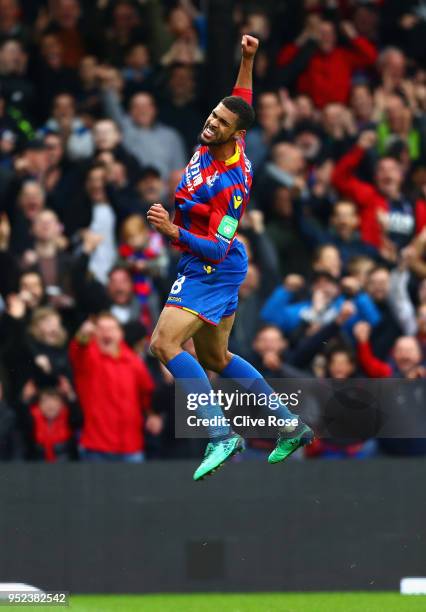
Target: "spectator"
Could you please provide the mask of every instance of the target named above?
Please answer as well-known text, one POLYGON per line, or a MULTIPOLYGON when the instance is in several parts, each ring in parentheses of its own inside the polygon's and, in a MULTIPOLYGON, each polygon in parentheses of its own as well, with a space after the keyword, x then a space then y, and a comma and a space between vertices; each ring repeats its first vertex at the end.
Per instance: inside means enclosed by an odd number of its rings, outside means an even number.
POLYGON ((403 312, 403 304, 396 304, 397 291, 391 291, 391 276, 389 270, 383 266, 376 266, 370 273, 366 285, 366 289, 380 313, 381 320, 374 330, 371 337, 373 349, 376 355, 380 358, 385 359, 389 353, 396 340, 403 332, 398 315, 403 312))
MULTIPOLYGON (((309 458, 319 458, 317 457, 339 459, 346 458, 364 458, 374 456, 377 452, 377 444, 375 440, 359 440, 355 439, 357 430, 362 434, 367 432, 362 428, 366 425, 360 420, 353 425, 350 419, 345 424, 348 434, 348 439, 340 439, 335 436, 331 439, 323 438, 317 438, 311 446, 311 448, 305 450, 305 455, 309 458)), ((343 345, 334 344, 326 353, 327 373, 330 378, 335 381, 342 381, 357 377, 357 362, 356 357, 351 349, 343 345)), ((339 382, 335 382, 334 388, 338 391, 340 386, 339 382)), ((334 423, 330 424, 333 428, 334 423)))
POLYGON ((142 311, 142 321, 147 329, 153 331, 153 322, 152 313, 149 307, 149 299, 151 303, 154 296, 153 280, 157 277, 165 274, 168 262, 165 246, 162 236, 156 232, 149 229, 142 216, 132 215, 125 220, 121 227, 122 242, 119 248, 119 254, 124 263, 128 265, 133 275, 134 292, 141 305, 142 311))
POLYGON ((168 77, 162 102, 160 106, 160 118, 167 125, 171 126, 181 134, 184 139, 186 147, 186 153, 191 156, 196 145, 199 131, 202 124, 203 118, 200 112, 195 71, 193 66, 182 64, 173 64, 168 71, 168 77))
POLYGON ((31 421, 31 451, 30 456, 32 460, 44 461, 49 463, 70 461, 75 453, 71 412, 69 407, 62 397, 60 392, 55 389, 44 389, 39 394, 37 401, 29 407, 29 414, 31 421))
POLYGON ((184 149, 182 139, 175 130, 157 121, 157 108, 153 97, 147 93, 138 93, 131 98, 129 108, 129 115, 124 112, 120 103, 117 92, 112 86, 113 74, 107 70, 102 73, 104 92, 104 103, 106 112, 120 127, 123 133, 123 142, 129 152, 133 153, 142 165, 146 165, 148 161, 159 170, 163 178, 167 178, 171 171, 184 167, 185 163, 184 149))
POLYGON ((350 98, 350 106, 356 126, 357 131, 375 129, 376 120, 375 113, 374 98, 368 85, 360 83, 361 84, 355 84, 352 88, 350 98))
POLYGON ((128 98, 138 91, 151 91, 154 86, 154 71, 152 67, 148 47, 140 43, 137 43, 130 47, 126 55, 122 75, 125 86, 125 93, 128 98))
POLYGON ((55 33, 62 45, 64 50, 64 65, 70 68, 74 69, 78 68, 80 62, 84 56, 88 52, 96 50, 99 44, 96 38, 96 30, 89 32, 82 18, 82 13, 79 0, 57 0, 51 7, 51 13, 47 13, 43 17, 45 21, 40 24, 42 28, 45 24, 47 27, 44 31, 55 33))
POLYGON ((51 117, 42 129, 40 134, 44 135, 51 132, 60 134, 66 143, 66 147, 67 153, 71 160, 83 159, 89 157, 93 154, 93 138, 91 132, 85 125, 81 118, 76 115, 76 103, 75 99, 72 95, 65 93, 61 93, 54 98, 51 117))
MULTIPOLYGON (((33 84, 27 75, 28 56, 22 44, 19 40, 11 39, 7 39, 0 44, 0 89, 5 97, 13 112, 13 115, 16 120, 33 120, 33 106, 35 99, 35 90, 33 84)), ((31 131, 31 125, 28 126, 31 131)))
POLYGON ((31 234, 31 230, 32 224, 37 216, 45 207, 45 193, 39 182, 32 180, 24 183, 21 188, 18 195, 16 211, 12 223, 12 230, 11 241, 12 249, 16 254, 21 255, 24 251, 32 248, 33 244, 33 238, 31 234))
POLYGON ((95 154, 106 153, 111 153, 114 159, 124 164, 131 183, 135 183, 141 176, 141 167, 136 158, 123 147, 122 142, 122 135, 116 124, 111 119, 101 119, 95 123, 93 130, 93 134, 95 146, 95 154))
MULTIPOLYGON (((163 201, 166 194, 166 187, 159 171, 152 166, 146 166, 140 173, 136 188, 139 198, 138 211, 145 214, 151 205, 159 201, 163 201)), ((179 181, 180 183, 181 173, 179 170, 179 181)))
MULTIPOLYGON (((302 332, 303 335, 317 331, 323 326, 335 320, 346 300, 342 293, 337 279, 328 272, 318 271, 312 284, 312 293, 309 300, 291 301, 295 292, 293 287, 289 288, 285 286, 278 287, 266 302, 261 312, 261 318, 265 321, 276 324, 286 333, 302 332)), ((345 322, 345 329, 349 332, 357 321, 365 317, 374 327, 380 320, 380 316, 376 308, 367 295, 363 293, 357 293, 353 298, 353 302, 356 307, 356 313, 345 322)))
POLYGON ((31 230, 34 240, 33 249, 24 252, 21 259, 21 268, 26 271, 30 270, 35 271, 40 275, 47 295, 53 299, 57 307, 68 307, 72 305, 73 301, 70 295, 72 258, 65 250, 66 242, 62 233, 63 229, 59 222, 57 215, 52 210, 43 210, 34 217, 31 230))
POLYGON ((139 462, 144 460, 144 413, 147 414, 145 427, 153 433, 159 433, 161 429, 161 419, 152 413, 150 415, 153 387, 153 381, 145 365, 124 342, 122 329, 116 318, 109 314, 101 314, 94 323, 87 321, 72 341, 70 347, 70 356, 73 367, 77 392, 82 408, 84 421, 80 445, 80 456, 82 460, 95 461, 112 461, 139 462), (118 418, 120 425, 116 427, 118 418))
MULTIPOLYGON (((74 279, 75 283, 74 292, 84 317, 106 311, 110 311, 119 321, 126 331, 129 324, 137 321, 142 322, 144 316, 147 312, 146 306, 143 308, 135 293, 131 271, 126 265, 118 264, 112 268, 108 276, 108 282, 106 286, 96 280, 89 274, 87 269, 91 250, 97 247, 97 237, 89 231, 83 240, 83 249, 75 269, 74 279)), ((158 316, 158 306, 156 294, 152 294, 148 300, 149 321, 158 316)))
POLYGON ((389 40, 394 41, 405 51, 410 58, 420 62, 424 56, 426 49, 425 45, 426 23, 424 12, 424 6, 421 1, 415 0, 410 0, 402 5, 395 0, 391 0, 387 3, 384 17, 384 26, 385 34, 390 37, 389 40))
POLYGON ((395 92, 403 92, 406 88, 406 73, 407 63, 405 55, 399 48, 393 47, 386 47, 381 53, 378 58, 377 65, 381 80, 382 86, 377 89, 376 94, 376 103, 378 96, 381 103, 384 93, 395 92))
POLYGON ((379 254, 377 249, 361 240, 358 230, 360 225, 360 217, 356 205, 349 201, 340 201, 335 204, 330 219, 329 229, 325 230, 319 226, 317 222, 305 214, 300 206, 299 211, 298 219, 300 230, 304 237, 314 246, 322 244, 333 244, 338 249, 343 265, 347 264, 350 259, 362 255, 378 260, 379 254))
POLYGON ((297 226, 297 219, 294 213, 294 203, 292 199, 292 192, 288 187, 282 186, 277 186, 272 193, 267 214, 266 232, 275 247, 278 256, 281 276, 293 273, 305 275, 309 274, 311 267, 311 258, 304 241, 297 226))
POLYGON ((355 173, 367 150, 371 149, 377 140, 374 132, 364 132, 360 137, 356 146, 339 161, 334 172, 333 180, 336 187, 344 197, 354 200, 360 209, 361 221, 361 234, 364 241, 384 249, 381 253, 392 259, 396 254, 392 247, 399 248, 407 246, 414 236, 422 230, 426 223, 426 201, 419 199, 412 201, 402 192, 403 176, 400 164, 394 159, 389 157, 383 158, 378 162, 375 172, 375 181, 374 186, 359 179, 355 173))
POLYGON ((342 261, 338 250, 333 244, 324 244, 316 249, 313 255, 312 262, 312 270, 315 272, 325 272, 337 280, 340 276, 342 271, 342 261))
POLYGON ((11 39, 17 39, 24 43, 28 43, 29 33, 27 29, 23 24, 21 20, 21 8, 18 0, 1 0, 0 5, 0 41, 11 39))
POLYGON ((167 24, 173 40, 169 50, 161 57, 161 63, 166 66, 176 63, 190 63, 188 64, 201 63, 203 60, 203 53, 201 48, 198 43, 197 34, 192 22, 191 16, 187 10, 182 6, 176 6, 169 12, 167 24))
POLYGON ((31 314, 27 313, 26 305, 21 295, 11 294, 7 300, 7 310, 3 315, 3 323, 6 333, 3 338, 4 345, 3 350, 5 371, 8 376, 9 393, 14 401, 26 383, 31 380, 37 387, 56 386, 62 377, 70 380, 71 376, 67 356, 67 335, 58 312, 52 308, 44 307, 34 309, 31 314))
POLYGON ((129 0, 120 0, 113 4, 112 10, 111 23, 107 29, 105 35, 105 55, 106 61, 121 67, 124 63, 127 50, 136 44, 146 42, 148 35, 143 25, 137 7, 129 0))
POLYGON ((90 232, 103 238, 90 257, 89 269, 93 274, 96 279, 103 283, 107 280, 108 274, 116 259, 116 252, 115 227, 116 221, 114 212, 106 189, 105 172, 101 166, 95 166, 89 172, 86 179, 86 190, 91 206, 91 219, 88 228, 90 232))
POLYGON ((99 118, 102 113, 102 104, 101 95, 97 75, 98 64, 96 56, 88 55, 81 60, 79 68, 79 85, 77 89, 77 106, 81 115, 89 125, 95 118, 99 118))
POLYGON ((36 78, 40 88, 40 96, 38 99, 38 117, 46 121, 48 111, 51 107, 55 97, 62 93, 66 92, 75 95, 78 90, 78 80, 75 72, 64 64, 64 50, 61 42, 55 34, 51 33, 47 33, 42 36, 40 43, 40 56, 39 65, 36 72, 36 78))
POLYGON ((33 271, 23 272, 19 280, 19 293, 28 311, 30 312, 42 305, 46 302, 46 296, 41 275, 37 272, 33 271))
POLYGON ((43 178, 43 182, 46 194, 46 198, 47 206, 56 212, 59 218, 63 221, 66 217, 66 213, 69 200, 74 199, 79 190, 79 184, 81 180, 81 172, 78 164, 69 160, 66 155, 62 138, 59 134, 48 132, 44 138, 43 142, 47 155, 47 168, 43 178))
POLYGON ((255 171, 259 168, 268 156, 270 147, 274 140, 284 128, 284 111, 279 96, 275 91, 270 92, 264 92, 258 96, 257 101, 256 115, 258 125, 248 132, 246 140, 246 151, 255 171))
POLYGON ((341 28, 349 43, 347 47, 337 45, 337 36, 334 23, 323 20, 318 22, 313 31, 306 28, 297 41, 282 48, 277 58, 278 66, 286 68, 286 72, 292 71, 294 75, 298 77, 297 86, 298 92, 305 94, 312 98, 317 107, 322 108, 327 104, 333 102, 347 103, 349 98, 351 78, 355 70, 372 66, 376 62, 377 52, 373 44, 359 35, 351 22, 342 22, 341 28))
POLYGON ((394 94, 387 96, 384 116, 378 127, 378 150, 381 155, 386 155, 394 148, 396 143, 401 143, 408 147, 409 158, 415 162, 425 161, 425 128, 424 121, 419 123, 415 121, 411 110, 400 95, 394 94))
POLYGON ((422 352, 416 338, 409 336, 400 336, 395 342, 391 356, 393 358, 386 361, 379 360, 373 353, 370 341, 371 329, 370 325, 366 322, 358 322, 354 329, 354 334, 357 341, 358 358, 361 366, 365 372, 369 377, 380 378, 398 377, 409 378, 417 377, 423 359, 422 352))
POLYGON ((291 144, 284 142, 279 142, 273 145, 271 152, 271 161, 267 162, 256 183, 255 190, 255 196, 260 208, 266 211, 268 210, 268 204, 271 192, 278 186, 283 186, 297 193, 305 186, 304 178, 306 166, 301 150, 297 147, 291 144))

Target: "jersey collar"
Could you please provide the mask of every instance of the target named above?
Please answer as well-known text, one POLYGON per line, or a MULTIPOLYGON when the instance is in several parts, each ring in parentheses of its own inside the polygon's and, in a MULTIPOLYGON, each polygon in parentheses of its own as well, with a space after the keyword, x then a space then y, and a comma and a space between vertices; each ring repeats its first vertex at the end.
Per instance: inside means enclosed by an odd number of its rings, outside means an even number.
POLYGON ((230 165, 234 164, 239 161, 240 157, 240 150, 237 142, 235 145, 235 150, 234 154, 230 157, 224 162, 226 166, 230 166, 230 165))

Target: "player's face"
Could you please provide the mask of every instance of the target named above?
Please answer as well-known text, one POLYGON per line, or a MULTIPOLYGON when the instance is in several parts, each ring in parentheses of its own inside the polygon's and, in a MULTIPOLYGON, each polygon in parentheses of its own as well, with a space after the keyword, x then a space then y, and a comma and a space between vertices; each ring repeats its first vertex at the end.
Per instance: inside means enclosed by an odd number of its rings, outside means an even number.
POLYGON ((238 116, 227 108, 220 102, 212 111, 207 120, 199 137, 201 144, 212 146, 222 145, 227 143, 236 138, 240 132, 237 128, 238 116))

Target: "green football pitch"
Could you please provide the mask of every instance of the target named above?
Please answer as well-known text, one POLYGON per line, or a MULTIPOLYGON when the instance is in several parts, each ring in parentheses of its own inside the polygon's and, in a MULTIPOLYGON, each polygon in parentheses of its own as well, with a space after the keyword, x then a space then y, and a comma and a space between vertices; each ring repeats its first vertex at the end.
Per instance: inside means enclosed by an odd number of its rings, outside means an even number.
MULTIPOLYGON (((202 594, 180 595, 91 595, 71 596, 69 609, 73 612, 238 612, 424 612, 426 608, 426 596, 402 596, 392 593, 312 593, 308 594, 288 593, 257 594, 202 594)), ((62 608, 48 606, 38 607, 28 606, 5 606, 5 609, 58 611, 62 608)))

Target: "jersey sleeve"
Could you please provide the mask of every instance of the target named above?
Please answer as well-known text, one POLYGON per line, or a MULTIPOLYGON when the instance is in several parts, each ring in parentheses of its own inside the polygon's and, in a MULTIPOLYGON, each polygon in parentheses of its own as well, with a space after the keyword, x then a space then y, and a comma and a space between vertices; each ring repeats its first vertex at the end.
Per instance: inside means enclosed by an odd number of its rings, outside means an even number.
POLYGON ((232 92, 232 96, 237 96, 243 98, 248 104, 252 105, 252 103, 253 93, 251 89, 239 87, 234 87, 233 91, 232 92))
POLYGON ((208 232, 208 236, 200 236, 193 234, 187 230, 179 227, 179 243, 189 248, 191 252, 201 258, 213 263, 219 263, 226 257, 238 227, 239 221, 242 215, 244 208, 244 198, 240 189, 234 188, 230 188, 224 190, 216 196, 214 206, 210 218, 208 232))

